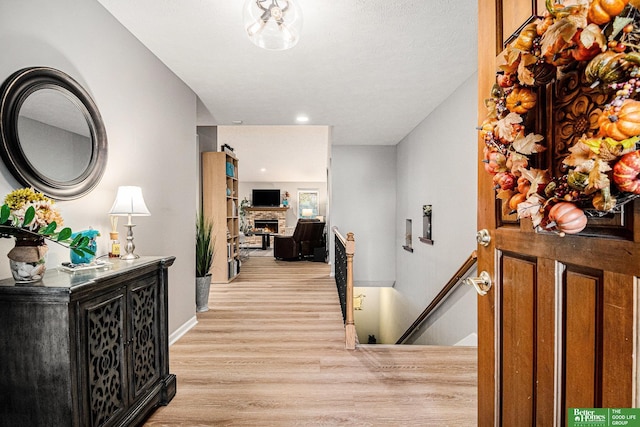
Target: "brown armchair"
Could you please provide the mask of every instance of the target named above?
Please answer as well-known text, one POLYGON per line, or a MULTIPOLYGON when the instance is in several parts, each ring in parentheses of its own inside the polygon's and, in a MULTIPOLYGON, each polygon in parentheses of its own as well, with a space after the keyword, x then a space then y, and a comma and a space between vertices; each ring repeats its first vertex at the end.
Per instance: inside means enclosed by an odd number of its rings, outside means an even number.
POLYGON ((315 219, 300 219, 297 224, 292 236, 274 236, 274 257, 278 259, 295 260, 314 255, 314 249, 323 245, 323 238, 325 223, 315 219))

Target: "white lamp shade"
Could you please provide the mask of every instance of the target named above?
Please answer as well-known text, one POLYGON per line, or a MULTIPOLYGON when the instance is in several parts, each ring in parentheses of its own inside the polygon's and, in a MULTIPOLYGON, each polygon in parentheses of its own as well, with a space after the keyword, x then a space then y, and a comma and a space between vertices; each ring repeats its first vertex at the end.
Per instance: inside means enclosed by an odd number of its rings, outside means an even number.
POLYGON ((244 27, 250 40, 256 45, 267 50, 284 50, 292 48, 297 44, 302 27, 302 14, 296 0, 246 0, 244 7, 244 27))
POLYGON ((313 214, 313 210, 308 208, 304 208, 306 209, 302 209, 301 215, 304 217, 311 217, 313 214))
POLYGON ((137 186, 119 186, 116 199, 109 213, 112 215, 125 216, 129 215, 134 216, 147 216, 151 215, 144 201, 141 188, 137 186))

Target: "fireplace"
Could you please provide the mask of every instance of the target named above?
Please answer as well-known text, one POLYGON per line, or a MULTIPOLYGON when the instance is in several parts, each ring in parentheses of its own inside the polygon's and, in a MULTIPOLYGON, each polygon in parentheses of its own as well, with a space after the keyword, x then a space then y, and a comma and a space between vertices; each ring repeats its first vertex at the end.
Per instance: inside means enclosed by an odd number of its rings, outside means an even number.
POLYGON ((258 230, 262 229, 263 231, 277 234, 279 230, 278 219, 254 219, 254 223, 253 228, 254 230, 258 230))

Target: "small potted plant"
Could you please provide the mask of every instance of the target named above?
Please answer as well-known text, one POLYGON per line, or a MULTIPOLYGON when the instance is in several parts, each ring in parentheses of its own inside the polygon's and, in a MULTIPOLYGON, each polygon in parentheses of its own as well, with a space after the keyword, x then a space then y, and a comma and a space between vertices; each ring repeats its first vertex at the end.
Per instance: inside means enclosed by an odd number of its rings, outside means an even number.
POLYGON ((203 312, 208 311, 208 300, 211 281, 211 275, 210 270, 212 265, 214 248, 214 242, 212 234, 213 224, 205 218, 203 211, 201 210, 196 222, 196 306, 197 312, 203 312))
POLYGON ((41 281, 45 271, 46 255, 48 250, 45 239, 59 244, 65 247, 71 248, 72 252, 80 256, 95 256, 95 249, 90 244, 90 239, 81 235, 74 235, 70 227, 60 228, 63 222, 53 200, 31 188, 19 188, 7 194, 0 209, 0 238, 14 238, 15 246, 8 254, 12 274, 17 283, 29 283, 41 281))

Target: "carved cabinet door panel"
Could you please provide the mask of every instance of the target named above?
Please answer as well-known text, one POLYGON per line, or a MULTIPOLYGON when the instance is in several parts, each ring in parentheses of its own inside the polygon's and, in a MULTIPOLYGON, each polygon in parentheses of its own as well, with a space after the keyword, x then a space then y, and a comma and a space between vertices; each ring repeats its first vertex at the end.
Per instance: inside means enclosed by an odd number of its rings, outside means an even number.
MULTIPOLYGON (((487 271, 493 280, 493 286, 487 295, 478 297, 478 426, 519 426, 523 425, 566 426, 567 409, 574 407, 628 407, 638 404, 632 400, 635 392, 634 364, 635 347, 634 324, 637 278, 640 274, 640 212, 637 201, 627 204, 623 213, 604 219, 590 219, 587 229, 578 235, 562 237, 549 233, 535 233, 530 222, 503 215, 490 177, 481 166, 478 173, 478 229, 488 229, 491 239, 489 246, 478 246, 478 271, 487 271)), ((536 132, 545 136, 547 149, 539 167, 557 173, 557 167, 575 140, 574 135, 588 128, 597 105, 603 103, 599 92, 577 91, 579 76, 566 75, 563 79, 540 89, 536 132)), ((495 82, 496 58, 512 34, 532 17, 543 13, 544 2, 529 1, 479 0, 478 114, 479 124, 485 119, 487 112, 484 102, 495 82), (495 46, 495 50, 489 53, 487 46, 495 46)), ((479 140, 478 165, 483 156, 484 142, 479 140)))
POLYGON ((137 280, 128 287, 128 293, 129 311, 131 319, 131 330, 129 342, 130 352, 127 356, 131 358, 129 377, 130 381, 131 399, 135 399, 150 387, 156 384, 160 376, 160 332, 159 317, 157 312, 160 308, 158 282, 156 275, 151 274, 137 280))
POLYGON ((85 424, 94 427, 112 425, 127 408, 129 402, 125 356, 126 332, 126 305, 125 288, 120 288, 118 291, 104 294, 80 303, 79 308, 80 352, 81 379, 80 396, 85 424))

